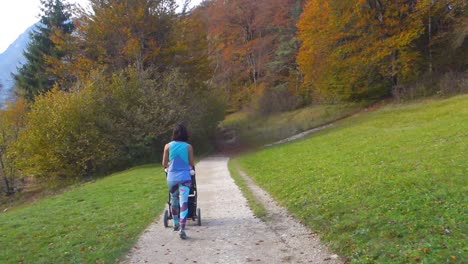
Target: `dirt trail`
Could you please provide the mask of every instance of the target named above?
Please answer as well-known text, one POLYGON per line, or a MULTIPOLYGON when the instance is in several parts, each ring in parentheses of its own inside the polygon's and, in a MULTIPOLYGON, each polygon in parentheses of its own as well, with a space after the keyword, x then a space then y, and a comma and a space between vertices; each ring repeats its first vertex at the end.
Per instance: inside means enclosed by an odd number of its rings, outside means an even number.
POLYGON ((198 206, 201 210, 202 226, 197 226, 195 222, 188 220, 187 234, 188 240, 181 240, 171 228, 163 228, 162 217, 158 219, 144 232, 137 244, 126 258, 125 263, 255 263, 342 263, 337 256, 329 252, 325 246, 321 245, 317 237, 291 217, 270 198, 268 194, 249 181, 261 201, 266 203, 270 220, 264 222, 255 217, 249 208, 246 200, 230 176, 227 166, 228 157, 211 157, 203 160, 197 164, 198 206))

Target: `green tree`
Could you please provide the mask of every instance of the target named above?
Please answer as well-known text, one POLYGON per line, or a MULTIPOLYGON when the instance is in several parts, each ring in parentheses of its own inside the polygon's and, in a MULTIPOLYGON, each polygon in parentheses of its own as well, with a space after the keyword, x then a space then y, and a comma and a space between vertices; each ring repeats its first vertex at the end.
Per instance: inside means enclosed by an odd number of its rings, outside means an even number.
MULTIPOLYGON (((60 0, 41 0, 41 16, 40 21, 37 25, 37 29, 31 35, 31 41, 24 54, 27 62, 19 68, 17 73, 14 77, 19 94, 23 95, 27 99, 31 101, 37 95, 50 90, 53 86, 58 77, 48 71, 48 65, 46 57, 52 57, 60 60, 65 54, 57 50, 51 38, 54 30, 58 30, 65 34, 70 34, 74 31, 74 26, 71 19, 71 6, 60 0)), ((66 87, 59 87, 65 90, 66 87)))

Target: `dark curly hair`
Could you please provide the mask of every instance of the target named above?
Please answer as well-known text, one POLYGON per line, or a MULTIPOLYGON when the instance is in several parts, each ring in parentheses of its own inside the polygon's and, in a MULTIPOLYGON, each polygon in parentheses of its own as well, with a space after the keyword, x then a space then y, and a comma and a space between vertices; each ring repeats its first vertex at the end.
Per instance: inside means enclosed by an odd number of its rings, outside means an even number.
POLYGON ((177 124, 173 130, 172 136, 172 140, 174 141, 182 141, 187 142, 188 140, 188 132, 186 127, 182 124, 177 124))

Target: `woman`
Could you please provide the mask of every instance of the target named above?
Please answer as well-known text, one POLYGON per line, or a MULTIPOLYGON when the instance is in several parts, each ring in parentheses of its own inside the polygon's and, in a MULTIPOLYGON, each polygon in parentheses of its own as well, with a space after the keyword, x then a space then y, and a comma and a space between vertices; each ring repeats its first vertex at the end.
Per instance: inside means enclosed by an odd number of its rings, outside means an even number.
POLYGON ((163 155, 162 165, 167 169, 167 182, 171 196, 173 223, 174 221, 174 231, 179 231, 180 238, 184 239, 187 237, 185 232, 186 220, 188 212, 188 198, 191 182, 191 172, 194 168, 194 160, 193 149, 191 145, 187 143, 188 139, 188 133, 186 127, 180 123, 174 128, 171 142, 165 145, 163 155))

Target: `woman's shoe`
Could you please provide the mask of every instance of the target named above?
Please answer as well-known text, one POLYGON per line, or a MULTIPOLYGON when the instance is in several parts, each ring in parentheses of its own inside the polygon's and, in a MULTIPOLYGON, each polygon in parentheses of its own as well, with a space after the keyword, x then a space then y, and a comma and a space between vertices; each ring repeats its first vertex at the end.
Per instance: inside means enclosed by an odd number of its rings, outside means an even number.
POLYGON ((187 236, 184 230, 180 230, 179 233, 180 238, 182 239, 186 239, 187 237, 187 236))

